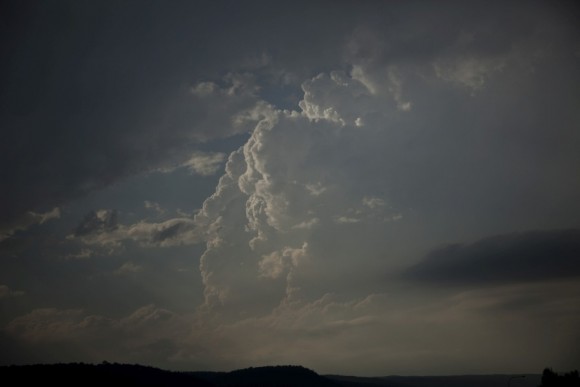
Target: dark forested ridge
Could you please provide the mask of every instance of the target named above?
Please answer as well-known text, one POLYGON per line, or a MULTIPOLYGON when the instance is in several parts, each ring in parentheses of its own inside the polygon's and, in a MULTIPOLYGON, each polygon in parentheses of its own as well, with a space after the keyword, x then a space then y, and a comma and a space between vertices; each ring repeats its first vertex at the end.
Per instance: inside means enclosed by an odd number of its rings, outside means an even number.
POLYGON ((309 369, 299 366, 270 366, 242 369, 229 372, 195 372, 190 374, 219 386, 242 386, 246 387, 255 386, 275 386, 280 387, 309 386, 332 387, 338 387, 342 385, 330 379, 319 375, 315 372, 309 369))
POLYGON ((543 372, 541 380, 542 383, 540 387, 580 387, 580 379, 579 374, 577 370, 560 375, 552 370, 553 369, 546 368, 543 372))
POLYGON ((45 365, 32 365, 0 367, 0 380, 10 380, 22 385, 40 386, 45 385, 56 385, 60 387, 77 386, 103 386, 113 383, 117 385, 134 387, 141 386, 210 387, 214 384, 187 374, 167 371, 155 368, 138 365, 112 364, 106 362, 98 365, 80 363, 45 365))
POLYGON ((113 364, 107 362, 98 365, 78 364, 35 365, 0 367, 0 380, 13 380, 24 385, 56 384, 60 387, 75 386, 101 386, 112 383, 125 387, 129 386, 208 387, 295 387, 302 386, 339 387, 338 383, 319 375, 313 371, 299 366, 282 366, 251 368, 227 372, 175 372, 137 365, 113 364))
POLYGON ((560 375, 549 369, 544 370, 544 374, 512 375, 487 375, 416 377, 393 376, 381 377, 359 377, 332 375, 322 376, 311 370, 300 366, 276 366, 249 368, 228 372, 176 372, 138 365, 114 364, 105 362, 97 365, 79 363, 46 365, 8 366, 0 367, 0 380, 5 381, 9 380, 25 385, 32 383, 38 385, 55 383, 61 387, 74 386, 102 386, 112 382, 123 386, 212 387, 339 387, 491 387, 580 387, 580 381, 577 370, 560 375))

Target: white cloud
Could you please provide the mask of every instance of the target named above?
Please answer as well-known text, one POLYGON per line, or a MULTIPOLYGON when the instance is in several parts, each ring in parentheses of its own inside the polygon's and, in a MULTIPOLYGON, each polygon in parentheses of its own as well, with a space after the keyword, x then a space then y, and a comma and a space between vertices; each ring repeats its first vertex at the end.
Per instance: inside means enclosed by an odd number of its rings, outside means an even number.
POLYGON ((312 184, 306 184, 306 188, 310 194, 314 196, 318 196, 322 194, 326 191, 326 187, 325 187, 319 182, 312 184))
POLYGON ((146 209, 150 209, 155 211, 157 214, 161 215, 165 214, 166 211, 156 202, 146 200, 145 202, 144 200, 144 206, 146 209))
POLYGON ((293 228, 300 229, 312 229, 319 225, 320 221, 321 220, 317 218, 313 218, 309 220, 305 220, 304 222, 294 225, 293 228))
POLYGON ((336 218, 336 222, 340 224, 358 223, 359 222, 362 220, 357 218, 351 217, 341 216, 336 218))
MULTIPOLYGON (((403 72, 396 65, 390 65, 385 68, 381 66, 374 66, 369 63, 362 64, 354 64, 350 74, 352 78, 365 86, 373 96, 375 106, 380 106, 377 102, 381 101, 381 103, 388 106, 394 102, 396 109, 402 112, 407 112, 411 111, 412 103, 404 97, 403 78, 403 72)), ((364 120, 359 117, 355 121, 355 125, 360 127, 364 124, 364 120)))
POLYGON ((89 249, 84 248, 79 251, 80 252, 68 254, 63 257, 66 260, 73 259, 71 260, 82 259, 87 259, 93 256, 95 252, 89 249))
POLYGON ((223 153, 194 152, 189 160, 182 164, 183 167, 187 167, 191 171, 200 175, 205 176, 216 174, 227 156, 223 153))
POLYGON ((443 58, 437 61, 433 64, 436 75, 443 80, 462 85, 469 88, 473 91, 477 91, 483 87, 487 79, 495 73, 501 71, 506 65, 506 59, 502 57, 496 58, 460 57, 443 58))
POLYGON ((175 165, 170 166, 166 166, 156 169, 156 172, 169 173, 181 168, 186 168, 193 174, 197 174, 203 176, 208 176, 213 175, 218 172, 226 157, 225 153, 217 152, 207 152, 195 151, 186 160, 182 161, 175 165))
POLYGON ((116 275, 125 275, 137 273, 143 271, 143 267, 132 262, 126 262, 113 272, 116 275))
POLYGON ((411 110, 412 104, 410 101, 406 101, 402 96, 403 90, 403 81, 401 78, 401 76, 395 67, 390 67, 388 70, 388 74, 389 84, 388 89, 396 103, 398 109, 407 112, 411 110))
POLYGON ((307 259, 308 254, 307 251, 307 243, 306 243, 300 248, 285 248, 280 251, 275 251, 267 255, 264 255, 259 262, 259 272, 261 276, 272 278, 278 278, 284 273, 300 265, 300 263, 307 259))
POLYGON ((49 220, 54 219, 59 219, 61 215, 60 210, 57 206, 54 209, 48 212, 39 214, 37 213, 31 212, 31 216, 32 215, 38 219, 39 219, 39 224, 42 224, 49 220))
POLYGON ((274 278, 278 278, 287 268, 288 263, 284 259, 279 252, 273 252, 268 255, 264 255, 259 263, 259 269, 260 275, 267 277, 274 278))
POLYGON ((159 222, 140 221, 134 224, 126 225, 118 223, 116 210, 98 210, 88 214, 72 235, 68 235, 70 240, 76 238, 86 244, 113 249, 121 247, 123 242, 132 241, 142 246, 154 246, 165 247, 201 243, 201 234, 193 219, 185 217, 174 218, 159 222))
POLYGON ((213 82, 201 82, 191 87, 191 94, 194 105, 186 108, 195 110, 195 129, 192 133, 198 140, 205 141, 217 138, 230 136, 251 131, 258 121, 271 114, 272 107, 260 99, 257 95, 259 88, 251 74, 230 73, 225 76, 221 86, 213 82))
POLYGON ((328 75, 323 73, 312 79, 303 83, 302 87, 304 92, 303 100, 299 104, 303 114, 311 120, 324 120, 341 125, 351 125, 360 118, 359 114, 363 105, 366 113, 372 105, 371 91, 360 81, 352 77, 347 76, 344 72, 334 71, 328 75))
POLYGON ((376 197, 369 197, 365 196, 362 200, 362 204, 367 207, 371 209, 371 210, 385 207, 385 202, 383 199, 376 197))
POLYGON ((353 158, 374 158, 376 154, 367 154, 366 146, 375 140, 370 134, 376 134, 378 116, 385 118, 379 107, 385 102, 381 97, 374 97, 362 83, 341 72, 334 72, 329 75, 322 74, 303 84, 304 99, 300 104, 302 112, 278 111, 260 121, 243 148, 231 154, 226 165, 226 173, 221 179, 215 193, 207 200, 196 218, 199 228, 206 230, 207 248, 202 257, 200 266, 205 287, 206 307, 219 309, 227 304, 228 313, 241 313, 249 304, 262 305, 256 297, 266 300, 263 305, 270 308, 297 294, 298 289, 306 290, 307 297, 321 296, 309 290, 333 285, 348 265, 356 265, 350 257, 356 251, 363 256, 377 247, 377 242, 357 233, 356 242, 340 224, 357 223, 376 226, 386 217, 392 216, 383 199, 370 195, 361 197, 358 191, 376 188, 377 178, 371 174, 364 176, 359 173, 360 165, 348 163, 353 158), (291 259, 298 250, 309 257, 306 265, 296 265, 297 259, 291 259), (321 245, 312 235, 333 237, 335 245, 321 245), (328 272, 329 280, 315 279, 322 271, 328 272), (312 243, 315 248, 306 254, 304 248, 312 243), (343 248, 349 240, 350 247, 343 248))
POLYGON ((495 37, 482 35, 477 37, 472 33, 462 32, 448 48, 444 50, 433 60, 432 64, 436 77, 452 83, 469 89, 472 95, 485 87, 486 82, 513 66, 518 67, 518 71, 527 72, 531 70, 541 53, 538 47, 530 47, 529 42, 524 39, 512 40, 508 49, 497 49, 491 52, 482 52, 477 49, 478 44, 483 43, 477 39, 487 38, 493 41, 495 37))

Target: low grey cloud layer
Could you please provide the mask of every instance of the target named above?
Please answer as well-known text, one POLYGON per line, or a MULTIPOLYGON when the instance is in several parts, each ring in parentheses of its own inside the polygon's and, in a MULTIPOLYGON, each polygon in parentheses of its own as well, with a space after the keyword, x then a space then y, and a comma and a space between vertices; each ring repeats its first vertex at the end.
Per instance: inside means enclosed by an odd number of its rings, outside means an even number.
POLYGON ((128 2, 118 5, 70 2, 36 5, 7 2, 3 38, 11 59, 2 65, 1 126, 7 140, 0 145, 3 193, 0 209, 0 285, 2 307, 0 339, 11 352, 2 355, 1 362, 111 361, 140 362, 178 369, 224 369, 278 363, 301 363, 323 373, 410 374, 537 372, 547 365, 573 369, 580 362, 579 299, 580 140, 578 108, 580 84, 580 32, 574 21, 579 9, 565 2, 510 3, 326 1, 270 4, 262 1, 175 2, 171 4, 128 2))
POLYGON ((468 284, 506 283, 574 278, 580 276, 580 230, 568 230, 538 231, 503 235, 487 238, 468 245, 451 245, 430 252, 424 260, 410 269, 406 274, 408 278, 426 282, 448 284, 468 284))

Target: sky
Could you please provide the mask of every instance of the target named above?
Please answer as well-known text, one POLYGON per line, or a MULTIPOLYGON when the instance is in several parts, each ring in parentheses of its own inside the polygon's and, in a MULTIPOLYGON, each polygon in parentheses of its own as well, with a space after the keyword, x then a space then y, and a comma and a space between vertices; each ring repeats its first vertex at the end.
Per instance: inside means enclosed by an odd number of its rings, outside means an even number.
POLYGON ((9 1, 0 4, 0 136, 0 364, 110 361, 145 364, 175 370, 228 370, 260 365, 299 364, 322 373, 361 375, 426 375, 540 372, 546 367, 564 371, 580 368, 580 14, 574 1, 326 1, 9 1))

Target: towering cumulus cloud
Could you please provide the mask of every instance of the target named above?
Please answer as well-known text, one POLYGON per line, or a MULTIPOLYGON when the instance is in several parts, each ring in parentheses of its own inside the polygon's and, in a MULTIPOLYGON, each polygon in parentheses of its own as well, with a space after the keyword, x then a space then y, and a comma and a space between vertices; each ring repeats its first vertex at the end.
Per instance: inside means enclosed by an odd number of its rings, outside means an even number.
POLYGON ((281 302, 296 301, 296 297, 317 298, 331 291, 349 266, 357 267, 356 251, 369 251, 376 242, 368 237, 352 241, 349 226, 357 223, 357 230, 364 229, 364 224, 373 227, 400 219, 401 215, 389 209, 383 188, 371 171, 365 171, 364 164, 371 140, 369 136, 380 128, 364 124, 378 120, 373 115, 380 115, 384 123, 389 114, 397 115, 396 99, 378 101, 363 83, 342 72, 333 72, 329 75, 322 74, 303 84, 304 97, 300 104, 301 112, 271 109, 270 113, 259 122, 246 144, 230 156, 226 166, 226 173, 221 179, 214 195, 207 200, 196 220, 208 230, 207 248, 201 260, 201 269, 205 287, 206 306, 216 308, 227 305, 227 310, 241 312, 252 305, 273 307, 281 302), (379 102, 383 102, 383 111, 379 111, 379 102))
MULTIPOLYGON (((390 35, 379 29, 355 29, 346 46, 347 70, 324 72, 304 81, 297 110, 283 110, 259 101, 260 118, 246 143, 231 154, 215 192, 194 219, 208 242, 200 263, 205 298, 199 316, 211 316, 211 325, 199 331, 213 332, 212 341, 226 338, 251 363, 295 361, 297 357, 323 368, 330 364, 319 359, 341 352, 340 361, 352 361, 365 368, 355 357, 376 359, 367 366, 380 368, 382 360, 396 367, 407 357, 430 363, 439 372, 466 353, 472 364, 494 348, 479 349, 488 340, 507 340, 509 351, 524 362, 533 362, 523 338, 505 336, 511 329, 504 302, 529 303, 547 312, 551 302, 533 298, 542 291, 570 307, 576 317, 575 298, 565 294, 568 287, 577 288, 565 278, 542 278, 532 283, 505 280, 492 290, 466 286, 455 293, 451 288, 441 290, 441 298, 431 297, 425 283, 411 282, 398 269, 409 267, 440 243, 482 238, 536 225, 573 228, 577 222, 565 212, 552 212, 539 201, 560 203, 558 208, 579 208, 567 192, 580 190, 576 182, 565 183, 561 176, 573 176, 580 159, 555 144, 578 144, 579 136, 570 125, 575 116, 567 101, 558 106, 549 103, 544 79, 557 65, 570 70, 578 58, 540 39, 547 33, 538 26, 530 36, 498 24, 501 34, 476 23, 461 30, 452 28, 428 50, 424 49, 426 28, 418 25, 414 36, 390 35), (500 321, 489 337, 486 329, 492 319, 500 321), (467 322, 479 333, 461 335, 467 322), (395 287, 414 287, 402 292, 395 287), (305 348, 291 345, 299 340, 305 348), (497 39, 503 33, 508 42, 497 39)), ((550 87, 559 91, 565 101, 576 92, 562 79, 553 76, 550 87)), ((556 324, 544 316, 531 323, 530 331, 556 324)), ((570 324, 575 317, 562 322, 562 337, 575 337, 570 324)), ((567 40, 568 32, 546 22, 543 27, 567 40)), ((503 357, 495 365, 520 362, 503 357)), ((555 357, 563 347, 552 348, 549 356, 555 357)), ((529 309, 523 309, 517 319, 525 319, 529 309)), ((568 81, 577 85, 578 77, 574 74, 568 81)))

